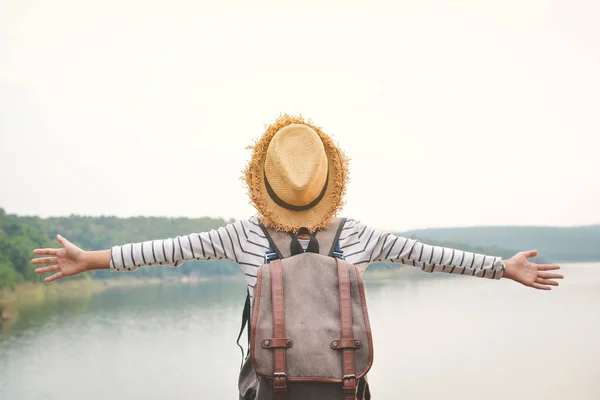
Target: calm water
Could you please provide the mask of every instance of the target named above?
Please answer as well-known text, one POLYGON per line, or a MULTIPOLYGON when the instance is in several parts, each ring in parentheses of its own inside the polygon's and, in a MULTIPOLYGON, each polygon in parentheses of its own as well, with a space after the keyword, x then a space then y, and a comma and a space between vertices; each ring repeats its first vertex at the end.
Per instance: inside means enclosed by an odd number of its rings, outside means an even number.
MULTIPOLYGON (((375 344, 375 363, 369 375, 374 399, 600 399, 600 264, 565 265, 564 272, 568 278, 559 289, 548 293, 531 290, 511 282, 424 274, 418 271, 403 280, 367 282, 367 294, 375 344)), ((112 399, 236 399, 237 374, 241 355, 235 343, 245 291, 242 281, 188 285, 174 284, 109 290, 85 301, 54 303, 21 314, 21 319, 9 332, 0 335, 0 399, 112 399)))

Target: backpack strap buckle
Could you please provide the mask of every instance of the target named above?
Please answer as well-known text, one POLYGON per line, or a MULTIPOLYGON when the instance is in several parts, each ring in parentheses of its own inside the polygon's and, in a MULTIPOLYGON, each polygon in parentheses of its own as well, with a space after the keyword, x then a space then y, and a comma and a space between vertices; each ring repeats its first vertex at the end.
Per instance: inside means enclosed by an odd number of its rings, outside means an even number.
POLYGON ((350 374, 348 375, 344 375, 342 379, 343 385, 344 399, 351 400, 349 399, 356 400, 357 380, 355 374, 350 374))
POLYGON ((331 254, 334 258, 339 258, 337 259, 343 260, 344 258, 344 253, 340 246, 339 240, 337 240, 335 244, 335 247, 331 254))
POLYGON ((267 251, 265 255, 265 263, 267 264, 274 260, 278 259, 278 256, 276 252, 271 251, 267 251))
POLYGON ((343 252, 341 251, 335 251, 331 254, 333 254, 333 257, 338 258, 343 260, 344 258, 343 252))
POLYGON ((273 372, 273 387, 276 400, 277 399, 287 399, 287 374, 284 372, 273 372))

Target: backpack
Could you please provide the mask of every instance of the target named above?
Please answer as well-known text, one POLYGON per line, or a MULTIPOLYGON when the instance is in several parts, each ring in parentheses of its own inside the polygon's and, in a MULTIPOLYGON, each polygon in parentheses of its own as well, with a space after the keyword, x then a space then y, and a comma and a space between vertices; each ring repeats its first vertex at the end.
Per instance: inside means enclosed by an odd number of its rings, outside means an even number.
MULTIPOLYGON (((358 267, 346 262, 338 243, 345 219, 335 219, 328 228, 311 235, 305 251, 295 235, 260 226, 271 244, 265 255, 265 263, 258 268, 254 299, 251 314, 247 297, 240 336, 248 319, 249 353, 242 366, 238 384, 240 400, 285 400, 330 399, 350 400, 370 398, 366 377, 373 361, 373 345, 361 272, 358 267)), ((304 227, 299 233, 308 232, 304 227)))

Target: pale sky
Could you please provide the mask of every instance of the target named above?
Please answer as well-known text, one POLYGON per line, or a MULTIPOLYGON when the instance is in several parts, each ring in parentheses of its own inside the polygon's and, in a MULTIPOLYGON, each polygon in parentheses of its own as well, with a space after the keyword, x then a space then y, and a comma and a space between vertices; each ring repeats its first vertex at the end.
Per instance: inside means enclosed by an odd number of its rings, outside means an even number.
POLYGON ((10 213, 47 216, 77 214, 130 216, 135 215, 244 218, 254 213, 239 177, 251 153, 246 149, 280 113, 304 114, 331 135, 351 158, 351 178, 344 215, 384 229, 400 230, 429 227, 484 225, 576 225, 600 223, 600 1, 528 1, 296 1, 170 1, 105 0, 97 3, 78 0, 0 0, 0 206, 10 213))

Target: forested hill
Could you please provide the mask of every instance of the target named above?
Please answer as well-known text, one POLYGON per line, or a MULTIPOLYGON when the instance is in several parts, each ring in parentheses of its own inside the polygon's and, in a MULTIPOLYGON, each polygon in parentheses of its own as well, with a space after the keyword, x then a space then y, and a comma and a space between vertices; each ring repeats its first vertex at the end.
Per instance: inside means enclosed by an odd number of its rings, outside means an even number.
MULTIPOLYGON (((201 218, 197 219, 181 218, 145 217, 124 218, 75 216, 43 218, 32 216, 20 216, 8 214, 0 207, 0 289, 25 281, 39 281, 40 277, 34 274, 34 267, 30 263, 33 248, 42 247, 58 247, 55 236, 59 233, 81 247, 88 250, 107 249, 114 245, 143 241, 211 230, 232 221, 216 218, 201 218)), ((518 250, 534 248, 541 250, 544 259, 555 261, 600 260, 600 226, 568 230, 541 228, 483 228, 432 230, 408 232, 401 235, 419 238, 427 243, 508 258, 518 250)), ((238 265, 229 261, 187 262, 178 268, 160 267, 143 268, 133 274, 119 273, 104 270, 76 277, 81 278, 118 278, 126 276, 153 276, 162 277, 188 275, 230 275, 239 273, 238 265)), ((398 268, 399 264, 377 263, 370 268, 398 268)))
POLYGON ((494 246, 505 248, 523 250, 534 249, 539 250, 544 259, 554 262, 600 261, 600 225, 593 226, 571 227, 540 227, 526 226, 451 228, 427 229, 403 232, 402 235, 413 237, 418 237, 425 241, 430 240, 445 242, 450 241, 460 243, 468 243, 475 246, 494 246))
MULTIPOLYGON (((201 218, 197 219, 179 218, 143 217, 125 218, 76 216, 43 218, 32 216, 20 216, 8 214, 0 207, 0 289, 25 281, 39 281, 40 279, 34 272, 35 267, 30 264, 33 249, 40 247, 59 247, 55 237, 59 233, 77 245, 87 250, 107 249, 114 245, 176 236, 189 233, 205 231, 221 226, 231 221, 215 218, 201 218)), ((186 263, 178 268, 160 267, 142 268, 134 274, 119 273, 103 270, 77 277, 82 278, 98 277, 103 278, 119 278, 125 276, 154 276, 163 277, 171 275, 230 275, 239 272, 239 268, 232 262, 224 261, 186 263), (197 268, 198 264, 202 264, 202 268, 197 268)))

